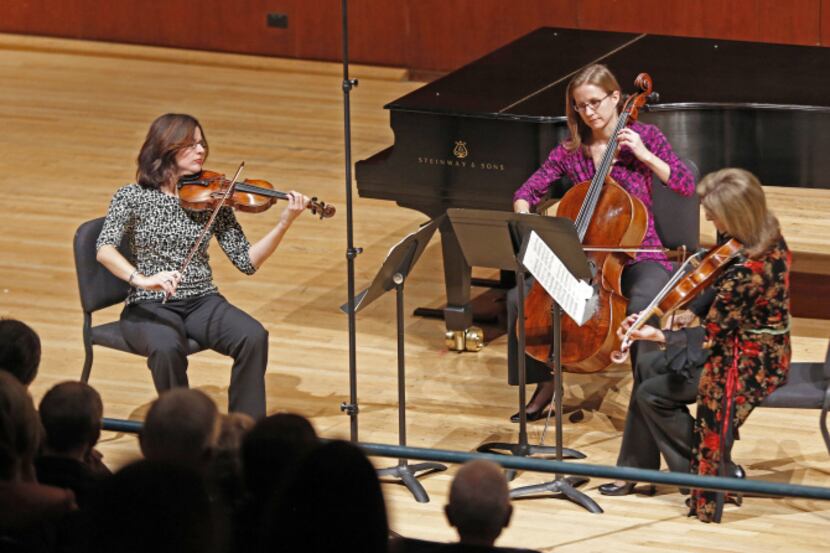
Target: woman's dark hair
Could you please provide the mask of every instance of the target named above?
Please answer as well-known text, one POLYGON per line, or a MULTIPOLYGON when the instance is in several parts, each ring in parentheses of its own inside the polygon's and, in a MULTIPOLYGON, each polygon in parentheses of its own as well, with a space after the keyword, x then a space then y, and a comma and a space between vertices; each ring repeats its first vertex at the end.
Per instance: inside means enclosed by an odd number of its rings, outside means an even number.
POLYGON ((311 451, 319 445, 316 433, 310 422, 303 416, 290 413, 278 413, 259 420, 243 440, 240 451, 243 463, 246 487, 252 496, 264 503, 268 496, 281 485, 283 480, 294 467, 311 451))
POLYGON ((38 410, 41 422, 45 431, 45 444, 55 453, 66 453, 77 447, 93 447, 99 439, 102 424, 103 406, 101 398, 97 391, 84 382, 67 381, 53 386, 41 399, 38 410))
POLYGON ((0 370, 4 370, 14 375, 23 385, 27 386, 36 378, 41 357, 41 342, 37 333, 30 327, 21 321, 13 319, 0 319, 0 370))
POLYGON ((386 553, 388 549, 388 524, 384 499, 376 471, 361 449, 349 442, 331 441, 317 448, 308 454, 281 492, 275 495, 271 511, 264 521, 269 534, 270 551, 302 551, 306 553, 321 553, 335 551, 359 551, 363 553, 386 553), (321 530, 320 521, 325 521, 325 529, 321 530))
POLYGON ((0 371, 0 481, 11 480, 19 476, 23 468, 28 466, 32 463, 40 444, 41 436, 41 425, 31 397, 23 384, 18 381, 13 375, 0 371))
POLYGON ((176 114, 168 113, 157 118, 151 125, 141 149, 138 158, 138 167, 136 175, 137 183, 144 187, 156 189, 172 179, 176 171, 176 154, 183 149, 194 145, 194 136, 196 128, 200 129, 206 158, 209 151, 207 140, 201 125, 196 118, 186 114, 176 114))
POLYGON ((218 550, 221 526, 216 524, 204 482, 195 470, 179 466, 143 460, 125 467, 101 483, 92 497, 87 515, 89 519, 89 546, 86 550, 92 553, 108 553, 117 549, 120 553, 211 553, 218 550))

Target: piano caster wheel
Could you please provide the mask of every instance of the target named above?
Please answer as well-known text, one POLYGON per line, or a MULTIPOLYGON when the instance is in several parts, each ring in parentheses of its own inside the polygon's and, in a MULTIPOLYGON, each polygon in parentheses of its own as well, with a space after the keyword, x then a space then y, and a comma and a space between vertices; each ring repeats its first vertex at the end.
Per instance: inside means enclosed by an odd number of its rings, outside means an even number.
POLYGON ((473 352, 478 352, 484 347, 484 333, 482 329, 478 327, 473 326, 466 329, 464 334, 466 351, 473 352))
POLYGON ((445 333, 445 342, 448 349, 452 351, 456 351, 460 352, 464 351, 477 352, 483 348, 484 342, 484 334, 481 328, 473 326, 464 331, 456 330, 450 330, 445 333))
POLYGON ((448 350, 453 351, 465 351, 464 343, 465 344, 464 331, 458 331, 448 330, 445 334, 445 343, 448 350))

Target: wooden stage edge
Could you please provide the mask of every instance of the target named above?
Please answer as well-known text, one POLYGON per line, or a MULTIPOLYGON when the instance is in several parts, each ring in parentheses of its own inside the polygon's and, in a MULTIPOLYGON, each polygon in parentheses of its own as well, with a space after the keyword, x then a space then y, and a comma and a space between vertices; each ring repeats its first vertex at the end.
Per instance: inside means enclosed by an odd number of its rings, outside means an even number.
MULTIPOLYGON (((40 372, 30 391, 37 402, 54 383, 78 378, 83 361, 82 320, 72 254, 72 236, 81 222, 103 215, 116 188, 134 179, 134 161, 150 122, 164 112, 189 112, 201 119, 212 147, 208 168, 228 173, 244 158, 248 178, 266 178, 279 189, 297 189, 337 205, 339 212, 331 221, 300 216, 273 258, 251 277, 238 273, 213 244, 213 276, 226 298, 261 321, 271 334, 266 385, 269 412, 291 411, 307 416, 324 438, 349 438, 349 420, 338 408, 348 397, 348 337, 346 319, 339 310, 346 293, 341 72, 336 64, 3 35, 0 39, 0 76, 4 85, 0 110, 0 172, 7 197, 0 219, 0 316, 23 319, 37 330, 44 345, 40 372)), ((742 507, 728 506, 722 525, 705 525, 686 517, 683 497, 670 487, 660 487, 656 496, 603 497, 595 479, 582 488, 606 510, 595 516, 566 501, 545 497, 515 501, 513 520, 497 544, 561 552, 655 553, 669 551, 825 551, 830 504, 821 501, 747 497, 742 507)), ((518 404, 516 390, 506 385, 506 338, 496 338, 477 354, 447 352, 443 344, 443 322, 408 316, 414 306, 440 304, 444 297, 440 245, 435 239, 407 280, 406 352, 409 445, 471 452, 484 442, 516 440, 516 427, 507 420, 518 404)), ((820 486, 830 485, 830 459, 820 436, 817 411, 758 409, 743 428, 734 455, 752 478, 820 486)), ((397 443, 394 299, 389 294, 360 313, 357 320, 359 417, 361 442, 397 443)), ((587 463, 614 465, 632 384, 626 368, 589 375, 565 375, 565 410, 584 409, 584 420, 564 423, 564 444, 587 454, 587 463)), ((819 285, 826 286, 824 265, 830 251, 830 190, 770 189, 768 195, 804 273, 819 275, 819 285)), ((351 95, 354 160, 365 159, 395 142, 383 105, 419 87, 398 70, 355 66, 351 74, 362 83, 351 95)), ((103 395, 106 417, 141 420, 156 395, 144 362, 138 357, 97 348, 90 383, 103 395)), ((367 285, 392 245, 417 228, 426 217, 388 202, 355 198, 355 244, 364 250, 355 263, 358 290, 367 285)), ((456 467, 421 479, 432 501, 421 505, 398 483, 383 483, 392 531, 408 536, 447 542, 455 537, 442 512, 456 467)), ((228 359, 208 351, 190 357, 189 381, 227 410, 228 359)), ((822 360, 830 335, 830 321, 803 317, 793 321, 794 362, 822 360)), ((106 432, 99 446, 114 469, 140 457, 135 436, 106 432)), ((261 237, 277 221, 281 205, 260 215, 240 214, 239 221, 252 241, 261 237)), ((540 483, 546 476, 524 472, 514 485, 540 483)), ((529 426, 530 442, 539 442, 543 428, 540 421, 529 426)), ((118 318, 118 306, 96 316, 96 323, 118 318)), ((391 459, 372 459, 378 468, 395 464, 391 459)))

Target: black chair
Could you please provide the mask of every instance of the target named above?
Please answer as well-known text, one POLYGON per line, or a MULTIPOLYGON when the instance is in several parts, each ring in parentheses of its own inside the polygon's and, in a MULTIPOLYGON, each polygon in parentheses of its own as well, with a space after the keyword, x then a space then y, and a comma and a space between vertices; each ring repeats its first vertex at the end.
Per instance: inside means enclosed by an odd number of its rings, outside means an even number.
POLYGON ((808 362, 792 363, 790 369, 787 383, 776 390, 761 403, 760 407, 815 409, 821 409, 819 426, 829 454, 830 452, 830 432, 828 432, 827 419, 828 410, 830 406, 830 344, 824 362, 808 362))
MULTIPOLYGON (((117 278, 96 260, 96 242, 103 226, 104 218, 98 218, 83 223, 76 231, 73 243, 77 278, 82 308, 84 313, 83 332, 85 359, 81 377, 81 382, 88 382, 93 361, 93 346, 97 345, 129 353, 136 354, 127 344, 122 334, 118 321, 92 326, 92 316, 94 312, 122 302, 128 297, 129 284, 117 278)), ((192 339, 188 339, 188 353, 192 354, 206 349, 192 339)), ((119 248, 122 253, 127 251, 126 245, 129 238, 126 235, 119 248)))
MULTIPOLYGON (((655 228, 665 248, 675 249, 685 245, 690 252, 694 252, 699 246, 700 224, 700 203, 696 192, 690 196, 684 197, 668 188, 655 176, 653 181, 652 192, 652 211, 654 215, 655 228)), ((683 161, 691 171, 696 183, 700 178, 698 166, 690 160, 684 159, 683 161)))

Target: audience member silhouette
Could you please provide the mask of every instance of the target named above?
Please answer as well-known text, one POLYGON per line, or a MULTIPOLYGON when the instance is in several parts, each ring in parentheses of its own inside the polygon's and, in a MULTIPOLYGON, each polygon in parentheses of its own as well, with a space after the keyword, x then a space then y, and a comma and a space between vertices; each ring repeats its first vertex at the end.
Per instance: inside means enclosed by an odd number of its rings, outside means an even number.
POLYGON ((185 466, 142 460, 124 468, 103 482, 93 496, 89 513, 89 553, 212 553, 218 551, 210 503, 202 477, 197 470, 185 466))
POLYGON ((38 482, 72 490, 75 494, 79 506, 84 507, 91 491, 101 479, 111 474, 102 461, 101 455, 94 448, 99 438, 102 424, 103 406, 100 395, 90 386, 81 382, 70 381, 57 384, 46 393, 40 402, 38 411, 45 434, 40 456, 35 461, 38 482))
POLYGON ((13 319, 0 319, 0 371, 5 371, 15 376, 24 386, 29 386, 37 374, 41 356, 41 343, 38 334, 30 327, 21 321, 13 319))
POLYGON ((249 415, 239 412, 235 412, 228 414, 220 415, 220 428, 215 449, 208 471, 208 484, 210 493, 223 503, 226 508, 231 509, 237 508, 242 500, 245 488, 243 480, 243 475, 241 455, 241 444, 246 435, 255 425, 254 419, 249 415))
POLYGON ((256 423, 250 415, 239 412, 233 412, 229 414, 220 415, 220 429, 215 449, 207 469, 206 478, 207 489, 214 507, 215 521, 218 528, 217 535, 223 539, 221 550, 227 552, 235 541, 234 522, 237 514, 244 504, 245 497, 245 488, 242 475, 241 444, 244 437, 256 423))
POLYGON ((329 553, 333 551, 352 551, 366 553, 386 553, 388 546, 388 526, 384 500, 375 469, 361 450, 348 442, 334 441, 320 446, 309 453, 281 493, 277 497, 266 526, 271 532, 267 551, 302 551, 306 553, 329 553))
POLYGON ((508 526, 512 513, 507 482, 503 472, 497 464, 484 460, 474 460, 463 465, 457 473, 450 487, 449 502, 445 507, 445 513, 450 525, 457 529, 461 544, 467 544, 492 547, 503 528, 508 526))
POLYGON ((497 464, 483 460, 474 460, 463 465, 457 473, 450 487, 449 502, 444 508, 449 524, 457 530, 461 541, 454 543, 443 543, 402 537, 394 540, 391 544, 391 550, 395 553, 530 553, 534 550, 496 547, 493 543, 510 521, 512 510, 507 482, 503 472, 497 464))
POLYGON ((74 494, 68 490, 38 484, 34 475, 33 461, 40 442, 40 423, 31 398, 23 384, 10 374, 0 370, 0 549, 9 550, 13 548, 34 552, 55 550, 60 541, 60 531, 68 514, 76 509, 74 494))
POLYGON ((219 417, 216 405, 207 395, 198 390, 183 388, 175 388, 163 392, 153 403, 148 411, 140 437, 140 444, 143 455, 148 460, 179 465, 192 468, 202 473, 206 470, 211 459, 219 431, 219 417))
POLYGON ((246 499, 234 517, 234 547, 237 552, 257 551, 262 548, 264 519, 266 507, 278 491, 284 487, 284 479, 295 473, 296 467, 305 456, 320 444, 312 424, 305 418, 295 414, 282 413, 269 416, 259 420, 251 431, 244 437, 241 450, 246 499))
POLYGON ((262 499, 268 499, 279 485, 288 470, 292 469, 297 462, 319 444, 315 430, 307 419, 297 414, 283 413, 269 416, 258 421, 254 427, 244 438, 241 451, 243 462, 246 487, 250 493, 262 499))

